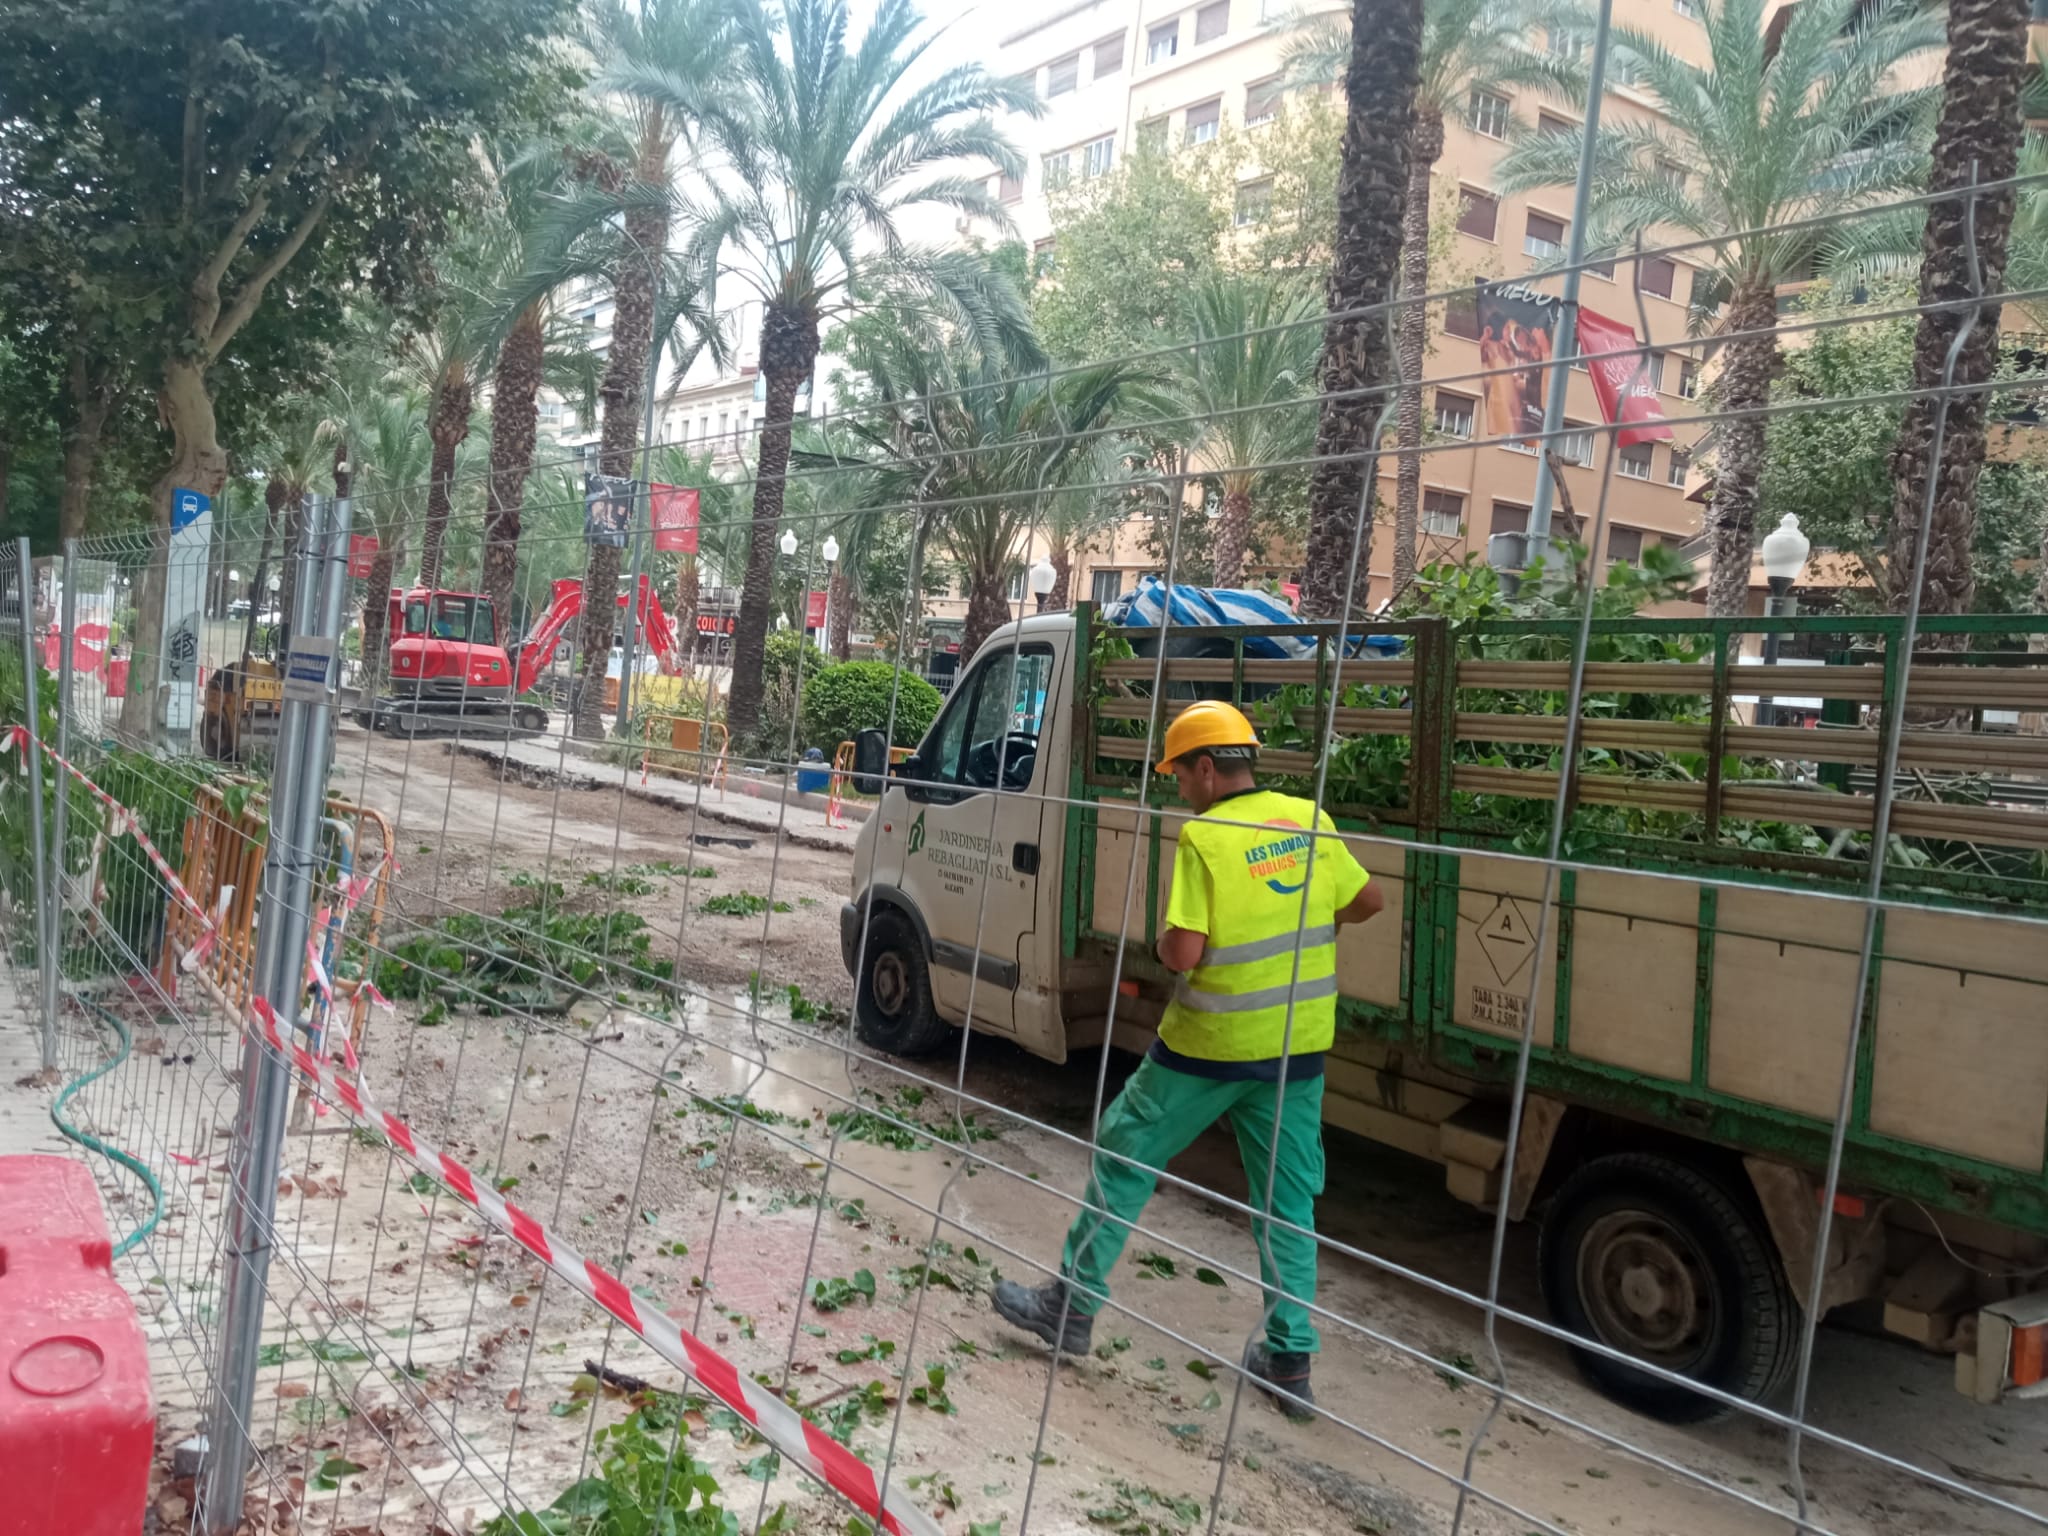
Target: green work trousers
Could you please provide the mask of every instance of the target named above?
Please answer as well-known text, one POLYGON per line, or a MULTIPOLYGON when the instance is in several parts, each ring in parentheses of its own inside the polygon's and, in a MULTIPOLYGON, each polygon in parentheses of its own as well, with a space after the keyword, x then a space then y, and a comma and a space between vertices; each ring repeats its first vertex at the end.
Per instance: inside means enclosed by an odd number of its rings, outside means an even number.
POLYGON ((1267 1342, 1275 1353, 1313 1353, 1319 1341, 1305 1304, 1316 1295, 1317 1246, 1312 1236, 1315 1199, 1324 1188, 1325 1164, 1321 1128, 1323 1077, 1288 1083, 1282 1105, 1275 1082, 1213 1080, 1179 1071, 1147 1058, 1102 1118, 1098 1154, 1094 1160, 1084 1210, 1068 1232, 1061 1272, 1073 1285, 1073 1310, 1092 1316, 1109 1295, 1109 1276, 1156 1185, 1158 1171, 1219 1119, 1227 1117, 1237 1139, 1250 1190, 1249 1205, 1287 1225, 1252 1219, 1267 1307, 1267 1342), (1275 1170, 1272 1191, 1265 1189, 1269 1166, 1275 1170), (1275 1163, 1276 1117, 1279 1147, 1275 1163))

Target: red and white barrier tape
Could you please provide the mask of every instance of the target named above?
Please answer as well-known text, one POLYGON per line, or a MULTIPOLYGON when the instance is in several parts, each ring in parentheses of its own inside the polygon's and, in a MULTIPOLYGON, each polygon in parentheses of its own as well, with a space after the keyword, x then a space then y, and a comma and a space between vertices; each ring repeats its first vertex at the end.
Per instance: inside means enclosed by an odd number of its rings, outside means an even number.
POLYGON ((773 1448, 844 1497, 894 1536, 941 1536, 941 1528, 894 1487, 883 1504, 873 1470, 847 1448, 789 1406, 779 1395, 742 1375, 736 1366, 660 1310, 642 1305, 619 1277, 578 1251, 393 1114, 378 1109, 361 1077, 359 1058, 344 1038, 348 1061, 358 1075, 354 1082, 303 1046, 284 1040, 268 1001, 259 997, 250 1006, 263 1038, 343 1105, 354 1118, 382 1132, 398 1151, 555 1272, 574 1289, 614 1317, 741 1418, 773 1448))
MULTIPOLYGON (((659 1309, 641 1305, 621 1278, 579 1252, 392 1113, 377 1108, 364 1080, 360 1059, 344 1030, 342 1044, 353 1081, 303 1045, 285 1039, 268 999, 256 997, 243 1023, 341 1104, 353 1118, 383 1133, 396 1150, 547 1266, 575 1290, 606 1311, 743 1420, 777 1452, 839 1494, 891 1536, 943 1536, 942 1528, 893 1486, 885 1502, 872 1468, 769 1390, 741 1374, 738 1367, 659 1309)), ((126 827, 166 878, 176 899, 212 930, 212 920, 174 874, 133 817, 91 780, 45 745, 46 752, 126 821, 126 827)), ((26 737, 25 727, 8 727, 0 751, 26 737)), ((373 1001, 385 1002, 371 987, 373 1001)))

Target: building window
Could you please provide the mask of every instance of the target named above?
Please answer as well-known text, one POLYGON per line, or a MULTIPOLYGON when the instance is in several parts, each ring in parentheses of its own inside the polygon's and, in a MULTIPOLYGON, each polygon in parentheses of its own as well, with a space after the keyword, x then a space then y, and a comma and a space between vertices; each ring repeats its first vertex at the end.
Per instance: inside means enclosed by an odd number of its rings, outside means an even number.
POLYGON ((1546 33, 1546 51, 1551 55, 1559 58, 1576 61, 1583 59, 1586 53, 1588 44, 1584 33, 1568 28, 1550 26, 1546 33))
POLYGON ((1177 55, 1178 35, 1178 19, 1155 27, 1148 32, 1147 51, 1147 64, 1160 64, 1173 58, 1177 55))
POLYGON ((1496 237, 1498 209, 1498 199, 1489 194, 1461 187, 1457 228, 1462 232, 1491 243, 1496 237))
POLYGON ((1044 158, 1044 183, 1049 188, 1063 185, 1071 174, 1072 156, 1070 151, 1062 151, 1044 158))
POLYGON ((1229 25, 1230 0, 1217 0, 1196 12, 1195 39, 1196 46, 1207 43, 1226 35, 1229 25))
POLYGON ((1674 161, 1660 158, 1656 163, 1656 171, 1661 180, 1682 194, 1688 186, 1688 172, 1684 166, 1674 161))
POLYGON ((1015 204, 1021 202, 1023 197, 1023 184, 1020 178, 1004 174, 998 176, 997 187, 997 194, 1000 201, 1005 204, 1015 204))
POLYGON ((1671 453, 1667 470, 1667 484, 1682 488, 1686 483, 1689 474, 1691 454, 1689 450, 1674 449, 1671 453))
POLYGON ((1619 472, 1625 477, 1648 481, 1652 474, 1653 449, 1649 443, 1624 446, 1619 450, 1617 460, 1619 472))
POLYGON ((1575 425, 1569 426, 1556 440, 1558 457, 1565 462, 1582 467, 1590 467, 1593 460, 1594 443, 1592 430, 1575 425))
POLYGON ((1698 398, 1700 383, 1700 369, 1698 364, 1690 359, 1681 359, 1677 384, 1677 393, 1681 398, 1694 399, 1698 398))
POLYGON ((1586 269, 1588 273, 1610 282, 1615 279, 1615 263, 1611 257, 1604 259, 1598 256, 1588 255, 1586 259, 1586 269))
POLYGON ((541 423, 549 425, 559 425, 563 419, 564 412, 562 401, 542 398, 539 403, 539 419, 541 423))
POLYGON ((1136 147, 1139 153, 1158 153, 1165 148, 1169 126, 1168 119, 1162 116, 1142 121, 1136 127, 1136 147))
POLYGON ((1649 352, 1643 378, 1652 391, 1662 391, 1665 357, 1661 352, 1649 352))
POLYGON ((1090 575, 1090 600, 1099 607, 1115 602, 1120 596, 1122 591, 1121 573, 1113 569, 1098 569, 1090 575))
POLYGON ((1213 141, 1218 136, 1220 120, 1220 100, 1213 100, 1189 108, 1186 117, 1186 142, 1192 146, 1213 141))
POLYGON ((1611 51, 1606 68, 1606 83, 1611 87, 1632 88, 1638 85, 1642 78, 1642 67, 1639 59, 1625 48, 1617 47, 1611 51))
POLYGON ((1425 489, 1421 511, 1422 532, 1433 536, 1450 538, 1458 536, 1462 528, 1464 505, 1464 497, 1459 493, 1435 489, 1425 489))
POLYGON ((1055 251, 1056 241, 1054 237, 1046 237, 1033 243, 1032 252, 1035 274, 1040 275, 1050 272, 1055 268, 1055 251))
POLYGON ((1234 224, 1240 227, 1262 222, 1267 218, 1270 210, 1273 187, 1273 178, 1264 178, 1239 185, 1236 190, 1234 208, 1234 224))
POLYGON ((1531 509, 1528 505, 1509 502, 1496 499, 1491 504, 1490 534, 1521 533, 1527 530, 1531 509))
POLYGON ((1463 439, 1471 438, 1474 428, 1476 402, 1469 397, 1453 394, 1440 389, 1434 395, 1434 418, 1436 431, 1446 436, 1463 439))
POLYGON ((1476 290, 1466 290, 1451 295, 1445 299, 1443 326, 1446 335, 1476 341, 1480 335, 1478 319, 1476 290))
POLYGON ((1049 99, 1074 91, 1078 84, 1079 57, 1076 53, 1055 61, 1048 66, 1045 96, 1049 99))
POLYGON ((1123 67, 1125 40, 1124 34, 1120 32, 1115 36, 1098 42, 1093 49, 1093 79, 1099 80, 1119 73, 1123 67))
POLYGON ((1672 296, 1676 272, 1676 265, 1666 257, 1645 257, 1636 263, 1636 285, 1642 292, 1667 299, 1672 296))
POLYGON ((1497 93, 1474 89, 1469 100, 1467 117, 1469 125, 1478 134, 1497 139, 1506 139, 1511 118, 1510 101, 1497 93))
POLYGON ((1525 254, 1542 259, 1555 258, 1563 254, 1566 228, 1564 221, 1531 211, 1527 216, 1524 247, 1525 254))
POLYGON ((1699 20, 1701 14, 1699 0, 1673 0, 1673 8, 1675 13, 1688 19, 1699 20))
POLYGON ((1639 529, 1616 526, 1609 526, 1606 555, 1609 566, 1621 564, 1636 565, 1640 562, 1643 546, 1643 532, 1639 529))
POLYGON ((1537 133, 1544 136, 1571 136, 1577 133, 1579 126, 1568 119, 1547 112, 1538 112, 1537 133))
POLYGON ((1278 115, 1282 89, 1277 81, 1267 81, 1247 87, 1243 121, 1248 128, 1272 122, 1278 115))
POLYGON ((1083 147, 1083 174, 1085 178, 1092 179, 1107 173, 1113 165, 1114 135, 1092 141, 1083 147))

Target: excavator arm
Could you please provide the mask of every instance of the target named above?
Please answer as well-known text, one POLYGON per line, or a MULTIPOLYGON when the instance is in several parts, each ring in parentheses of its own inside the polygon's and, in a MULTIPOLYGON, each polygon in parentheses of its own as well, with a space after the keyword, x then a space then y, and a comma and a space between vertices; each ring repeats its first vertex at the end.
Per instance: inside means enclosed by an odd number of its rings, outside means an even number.
MULTIPOLYGON (((519 647, 516 663, 516 692, 521 695, 531 690, 551 661, 570 624, 581 615, 582 583, 573 577, 555 581, 550 602, 519 647)), ((669 674, 680 669, 676 632, 648 576, 642 576, 640 589, 644 599, 641 608, 642 630, 647 643, 669 674)), ((627 599, 622 593, 616 601, 624 609, 627 599)))

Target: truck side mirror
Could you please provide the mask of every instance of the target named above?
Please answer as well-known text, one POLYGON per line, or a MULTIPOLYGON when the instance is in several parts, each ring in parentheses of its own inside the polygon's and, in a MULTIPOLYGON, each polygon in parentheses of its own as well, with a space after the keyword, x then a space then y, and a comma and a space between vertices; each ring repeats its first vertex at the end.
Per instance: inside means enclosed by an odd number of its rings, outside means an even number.
POLYGON ((889 769, 888 737, 879 728, 857 732, 854 742, 853 785, 859 794, 874 796, 883 792, 889 769))

